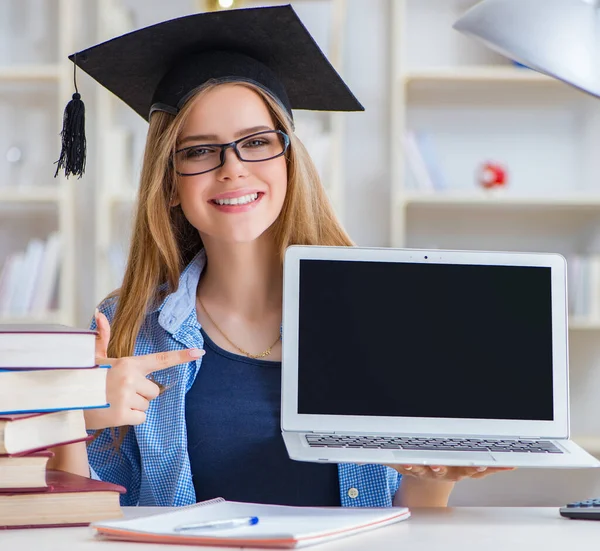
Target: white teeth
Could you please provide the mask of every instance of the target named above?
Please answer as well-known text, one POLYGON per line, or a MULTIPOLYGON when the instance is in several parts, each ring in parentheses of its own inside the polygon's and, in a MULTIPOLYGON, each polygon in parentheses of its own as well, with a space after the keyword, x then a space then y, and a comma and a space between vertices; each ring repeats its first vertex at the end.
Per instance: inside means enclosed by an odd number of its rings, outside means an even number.
POLYGON ((254 201, 258 198, 258 193, 253 193, 251 194, 245 195, 237 198, 233 198, 219 199, 214 200, 215 203, 219 205, 242 205, 250 203, 254 201))

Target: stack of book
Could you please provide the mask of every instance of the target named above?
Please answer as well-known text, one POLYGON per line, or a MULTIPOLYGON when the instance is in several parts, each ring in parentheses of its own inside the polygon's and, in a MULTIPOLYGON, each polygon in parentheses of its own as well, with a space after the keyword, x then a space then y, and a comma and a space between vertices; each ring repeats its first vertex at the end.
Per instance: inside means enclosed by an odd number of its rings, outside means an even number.
POLYGON ((88 439, 83 412, 87 408, 106 407, 106 384, 107 368, 95 365, 95 332, 76 329, 59 325, 22 325, 0 325, 0 528, 9 528, 42 526, 85 525, 95 521, 120 517, 119 494, 125 491, 122 487, 61 471, 47 469, 49 461, 54 454, 48 449, 88 439))

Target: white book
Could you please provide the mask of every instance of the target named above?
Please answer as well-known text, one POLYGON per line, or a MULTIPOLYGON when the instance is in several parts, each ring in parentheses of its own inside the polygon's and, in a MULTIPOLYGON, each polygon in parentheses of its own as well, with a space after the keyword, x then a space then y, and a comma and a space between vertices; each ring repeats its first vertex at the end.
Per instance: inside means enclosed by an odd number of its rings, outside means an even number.
POLYGON ((407 130, 404 136, 403 143, 407 167, 416 185, 416 189, 423 191, 434 191, 435 187, 427 166, 419 147, 415 133, 411 130, 407 130))
POLYGON ((45 247, 44 254, 39 267, 39 272, 36 285, 31 300, 29 309, 32 314, 37 315, 46 313, 50 308, 54 292, 57 284, 61 254, 60 250, 61 248, 60 235, 58 232, 54 232, 49 235, 45 247))
POLYGON ((581 267, 578 298, 579 302, 578 309, 579 315, 583 317, 588 317, 590 314, 590 292, 591 288, 590 281, 590 262, 589 257, 583 256, 581 260, 581 267))
POLYGON ((39 239, 33 239, 29 240, 21 268, 21 274, 15 285, 14 291, 10 303, 10 314, 14 316, 22 316, 26 314, 29 308, 29 304, 37 276, 42 255, 44 251, 44 243, 39 239))
POLYGON ((6 291, 6 295, 3 297, 2 304, 0 304, 0 314, 4 316, 9 316, 11 313, 11 308, 13 299, 18 291, 19 281, 23 275, 25 256, 25 252, 18 252, 13 254, 11 258, 12 262, 10 269, 6 291))
POLYGON ((77 410, 89 408, 102 408, 107 406, 106 389, 106 382, 109 366, 100 366, 86 369, 54 369, 0 370, 0 414, 5 415, 35 412, 41 412, 65 410, 77 410))
POLYGON ((96 332, 58 324, 0 324, 0 369, 57 368, 89 368, 95 365, 95 352, 96 332))
POLYGON ((570 314, 575 317, 580 317, 584 316, 585 307, 584 306, 584 295, 585 295, 583 287, 584 283, 584 267, 585 261, 583 256, 577 254, 572 257, 569 262, 568 267, 569 302, 570 314))
POLYGON ((15 254, 9 254, 5 260, 0 275, 0 315, 8 308, 9 300, 9 296, 13 267, 15 258, 15 254))
POLYGON ((18 316, 23 316, 28 313, 35 288, 39 276, 40 266, 43 257, 45 245, 42 240, 35 238, 29 241, 27 248, 21 277, 11 305, 11 314, 18 316))
POLYGON ((419 150, 434 188, 438 191, 444 190, 448 188, 448 184, 437 153, 433 138, 431 134, 427 132, 419 132, 415 134, 416 144, 419 150))
POLYGON ((577 255, 572 254, 567 257, 567 286, 568 308, 568 312, 570 316, 577 316, 576 307, 576 298, 577 282, 579 267, 579 259, 577 255))
POLYGON ((175 511, 127 520, 103 521, 91 525, 99 534, 115 539, 148 543, 172 543, 212 546, 274 548, 300 548, 350 536, 406 520, 410 517, 409 509, 401 507, 386 508, 312 507, 298 507, 226 501, 220 497, 181 508, 175 511))

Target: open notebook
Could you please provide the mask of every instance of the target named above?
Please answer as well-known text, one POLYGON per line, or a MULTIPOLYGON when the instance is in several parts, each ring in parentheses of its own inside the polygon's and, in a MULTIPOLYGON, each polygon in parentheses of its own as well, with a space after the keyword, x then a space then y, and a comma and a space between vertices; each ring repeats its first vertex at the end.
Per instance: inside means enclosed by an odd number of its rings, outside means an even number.
POLYGON ((411 512, 406 508, 338 508, 298 507, 232 502, 217 498, 169 512, 135 519, 100 522, 91 525, 100 535, 112 539, 153 543, 167 543, 238 547, 299 548, 336 539, 395 523, 409 518, 411 512), (258 521, 254 525, 247 524, 231 528, 219 526, 219 521, 238 520, 257 517, 258 521), (216 521, 215 526, 195 529, 181 529, 181 527, 216 521))

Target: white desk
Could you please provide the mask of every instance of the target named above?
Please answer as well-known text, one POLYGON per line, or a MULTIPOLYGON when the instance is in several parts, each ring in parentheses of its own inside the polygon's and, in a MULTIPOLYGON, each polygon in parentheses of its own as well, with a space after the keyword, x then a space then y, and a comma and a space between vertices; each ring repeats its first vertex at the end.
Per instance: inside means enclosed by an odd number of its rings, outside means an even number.
MULTIPOLYGON (((558 508, 449 508, 445 509, 414 509, 411 518, 398 524, 313 547, 325 551, 354 551, 377 550, 412 551, 506 551, 582 551, 600 549, 600 521, 585 521, 564 519, 558 515, 558 508)), ((0 550, 49 551, 79 550, 84 551, 137 551, 159 549, 190 549, 190 546, 145 544, 100 540, 94 537, 94 531, 89 528, 56 528, 0 531, 0 550)), ((142 508, 125 508, 125 516, 130 517, 164 511, 166 509, 142 508)), ((204 547, 199 549, 225 549, 204 547)))

